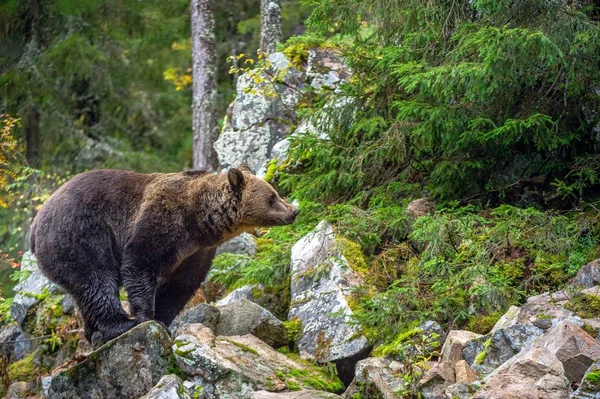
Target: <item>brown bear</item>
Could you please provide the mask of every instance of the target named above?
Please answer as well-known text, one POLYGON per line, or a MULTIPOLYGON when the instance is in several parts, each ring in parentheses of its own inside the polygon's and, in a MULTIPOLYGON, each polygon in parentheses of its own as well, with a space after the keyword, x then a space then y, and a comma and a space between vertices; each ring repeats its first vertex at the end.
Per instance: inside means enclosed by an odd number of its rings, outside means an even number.
POLYGON ((275 190, 266 182, 241 169, 230 169, 227 173, 217 174, 195 171, 166 174, 145 174, 120 170, 95 170, 78 175, 66 183, 47 200, 32 223, 30 245, 37 258, 39 267, 46 276, 72 295, 84 319, 85 336, 91 342, 101 342, 114 338, 145 320, 157 320, 168 326, 201 284, 209 270, 218 245, 231 238, 260 226, 271 226, 291 224, 299 211, 281 199, 275 190), (124 285, 130 303, 131 319, 120 304, 119 287, 124 285))

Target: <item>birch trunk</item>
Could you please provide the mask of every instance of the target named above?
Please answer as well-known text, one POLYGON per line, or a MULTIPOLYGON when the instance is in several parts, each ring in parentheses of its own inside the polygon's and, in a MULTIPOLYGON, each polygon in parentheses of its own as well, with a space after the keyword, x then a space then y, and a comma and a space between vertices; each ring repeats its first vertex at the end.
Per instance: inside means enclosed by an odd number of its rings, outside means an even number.
POLYGON ((192 128, 193 136, 193 168, 209 171, 215 171, 218 167, 218 158, 213 146, 218 136, 218 121, 216 109, 217 99, 217 76, 216 57, 214 0, 191 0, 192 61, 193 65, 193 124, 192 128))

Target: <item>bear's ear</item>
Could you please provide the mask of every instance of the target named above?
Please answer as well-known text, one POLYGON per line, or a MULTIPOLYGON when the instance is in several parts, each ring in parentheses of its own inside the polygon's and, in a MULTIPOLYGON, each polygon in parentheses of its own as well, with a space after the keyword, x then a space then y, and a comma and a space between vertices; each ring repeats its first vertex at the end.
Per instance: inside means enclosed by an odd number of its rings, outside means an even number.
POLYGON ((255 174, 254 172, 248 164, 244 163, 242 164, 241 164, 236 168, 243 172, 247 172, 253 175, 255 174))
POLYGON ((245 180, 243 174, 240 170, 235 168, 231 168, 228 172, 228 180, 234 193, 240 193, 243 191, 245 184, 245 180))

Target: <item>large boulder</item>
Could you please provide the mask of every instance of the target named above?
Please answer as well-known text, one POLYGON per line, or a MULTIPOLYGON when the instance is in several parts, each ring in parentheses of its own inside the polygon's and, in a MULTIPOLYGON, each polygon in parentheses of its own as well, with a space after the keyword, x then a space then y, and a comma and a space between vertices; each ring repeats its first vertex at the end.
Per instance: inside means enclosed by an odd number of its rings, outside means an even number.
POLYGON ((192 399, 192 397, 180 378, 175 375, 168 374, 162 377, 157 384, 148 394, 144 395, 141 399, 192 399))
POLYGON ((403 378, 404 368, 402 364, 389 358, 379 357, 371 357, 360 361, 356 365, 355 378, 345 392, 343 397, 350 399, 357 397, 367 398, 372 397, 386 399, 393 399, 397 397, 397 393, 405 387, 403 378))
POLYGON ((306 76, 313 88, 318 89, 334 89, 341 83, 349 78, 351 74, 350 70, 339 53, 331 49, 323 48, 315 48, 308 51, 308 55, 306 76))
POLYGON ((115 338, 88 355, 85 360, 67 369, 58 371, 43 381, 47 397, 54 399, 117 397, 122 398, 139 398, 152 389, 174 364, 174 360, 171 350, 171 340, 168 333, 162 326, 155 322, 147 322, 139 325, 119 337, 115 338))
POLYGON ((241 300, 248 300, 266 309, 278 318, 283 319, 287 318, 289 307, 289 286, 268 286, 266 287, 261 284, 252 284, 243 286, 232 291, 220 300, 216 302, 216 306, 219 307, 241 300))
POLYGON ((24 320, 27 313, 30 308, 40 302, 40 297, 47 293, 50 294, 60 292, 60 288, 55 284, 48 280, 37 267, 37 262, 34 255, 28 251, 23 256, 21 263, 21 271, 25 273, 29 273, 29 276, 23 281, 17 284, 14 288, 15 295, 12 302, 10 311, 12 317, 19 326, 22 326, 24 320))
POLYGON ((222 167, 227 168, 236 166, 242 163, 247 163, 260 177, 266 174, 265 165, 271 158, 271 153, 274 145, 289 133, 295 118, 295 107, 300 97, 300 93, 298 89, 302 87, 304 78, 302 73, 295 68, 291 64, 282 53, 271 53, 266 60, 267 67, 263 72, 251 71, 240 76, 237 81, 235 101, 230 105, 227 119, 222 132, 214 145, 222 167), (273 79, 274 75, 280 79, 273 79))
POLYGON ((242 255, 252 256, 256 255, 257 245, 255 240, 251 234, 247 233, 242 233, 242 234, 229 240, 217 247, 216 254, 217 255, 224 253, 229 253, 233 254, 242 255))
POLYGON ((520 353, 512 358, 497 369, 484 380, 484 387, 472 398, 477 399, 537 399, 541 398, 550 399, 567 399, 571 393, 571 386, 564 374, 563 364, 546 348, 535 347, 520 353))
POLYGON ((560 360, 564 368, 564 373, 571 383, 579 383, 590 366, 600 358, 600 343, 578 326, 568 321, 564 321, 534 342, 534 346, 546 348, 560 360))
POLYGON ((0 343, 4 356, 10 361, 17 361, 22 359, 33 350, 33 342, 30 336, 24 332, 15 322, 9 322, 0 329, 0 343))
POLYGON ((180 335, 176 337, 173 349, 179 366, 194 382, 195 386, 201 386, 209 398, 231 398, 242 399, 251 398, 254 392, 263 390, 274 392, 303 389, 314 389, 334 391, 342 390, 342 386, 340 380, 332 379, 319 369, 292 360, 257 338, 251 335, 223 337, 218 337, 209 329, 200 324, 189 324, 180 329, 180 335))
POLYGON ((291 306, 288 316, 288 320, 295 320, 301 323, 301 331, 297 342, 299 353, 302 358, 325 362, 335 362, 341 377, 345 383, 350 383, 353 377, 356 362, 367 356, 370 347, 359 326, 351 322, 352 311, 346 298, 351 294, 351 290, 363 282, 360 276, 351 266, 356 259, 347 259, 330 224, 321 221, 316 229, 297 242, 292 249, 291 278, 291 306))
POLYGON ((439 399, 444 397, 444 393, 447 387, 448 387, 456 382, 455 377, 454 365, 450 362, 442 361, 433 365, 430 369, 425 372, 419 381, 418 385, 420 393, 424 399, 439 399))
POLYGON ((233 302, 219 308, 221 316, 216 331, 217 335, 225 336, 242 335, 251 334, 262 340, 269 345, 278 348, 287 345, 288 341, 285 328, 282 322, 275 317, 272 313, 258 305, 245 299, 233 302))
POLYGON ((473 332, 462 330, 452 330, 448 332, 447 337, 443 345, 441 352, 441 358, 443 361, 456 362, 463 359, 463 352, 465 345, 469 342, 482 337, 482 335, 473 332))
POLYGON ((543 334, 544 330, 530 324, 515 324, 508 327, 493 330, 487 335, 467 342, 463 351, 463 357, 476 373, 482 376, 486 376, 517 354, 523 349, 529 347, 535 338, 543 334))
POLYGON ((581 267, 578 271, 575 277, 570 281, 569 285, 576 288, 583 289, 591 288, 595 286, 600 284, 600 259, 597 259, 581 267))

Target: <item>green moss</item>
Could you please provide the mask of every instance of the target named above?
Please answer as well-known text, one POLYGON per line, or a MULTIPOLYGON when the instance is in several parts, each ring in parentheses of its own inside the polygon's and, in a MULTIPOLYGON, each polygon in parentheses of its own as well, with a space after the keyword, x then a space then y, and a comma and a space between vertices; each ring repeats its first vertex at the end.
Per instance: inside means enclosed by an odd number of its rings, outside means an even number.
POLYGON ((344 237, 336 236, 336 242, 342 254, 348 262, 351 269, 363 276, 367 276, 369 269, 361 248, 360 245, 344 237))
POLYGON ((500 311, 487 315, 478 315, 471 317, 465 327, 466 330, 474 332, 480 334, 486 334, 491 331, 491 330, 504 313, 505 312, 500 311))
POLYGON ((294 381, 292 380, 288 380, 287 382, 286 380, 287 388, 291 391, 298 391, 302 389, 302 387, 294 381))
POLYGON ((220 338, 221 340, 226 341, 236 346, 246 352, 253 353, 251 354, 259 355, 259 353, 254 349, 244 344, 225 338, 220 338))
POLYGON ((24 381, 30 381, 34 379, 45 372, 40 363, 39 351, 35 351, 24 358, 8 365, 7 370, 9 378, 11 382, 24 381))
POLYGON ((600 370, 596 370, 588 373, 584 376, 584 380, 585 380, 594 385, 599 386, 600 386, 600 370))
POLYGON ((584 324, 582 327, 582 329, 588 333, 591 336, 596 339, 597 336, 599 331, 598 328, 595 328, 588 324, 584 324))
POLYGON ((171 354, 169 358, 169 363, 167 369, 168 373, 176 375, 184 381, 187 377, 185 373, 181 367, 179 365, 174 355, 171 354))
POLYGON ((574 312, 580 317, 586 319, 591 318, 600 317, 600 297, 595 295, 586 294, 578 293, 564 305, 565 308, 574 312))
POLYGON ((392 343, 388 344, 381 345, 373 350, 373 356, 387 356, 398 355, 402 349, 403 344, 407 341, 412 338, 416 335, 421 333, 422 331, 419 327, 414 327, 413 323, 413 327, 399 334, 396 338, 392 343))
POLYGON ((487 352, 489 347, 491 346, 492 340, 490 337, 484 344, 484 349, 476 356, 475 360, 475 364, 482 365, 485 360, 487 356, 487 352))
POLYGON ((278 161, 276 157, 269 162, 267 166, 267 170, 264 179, 265 181, 270 182, 273 178, 274 175, 277 170, 277 165, 278 161))

